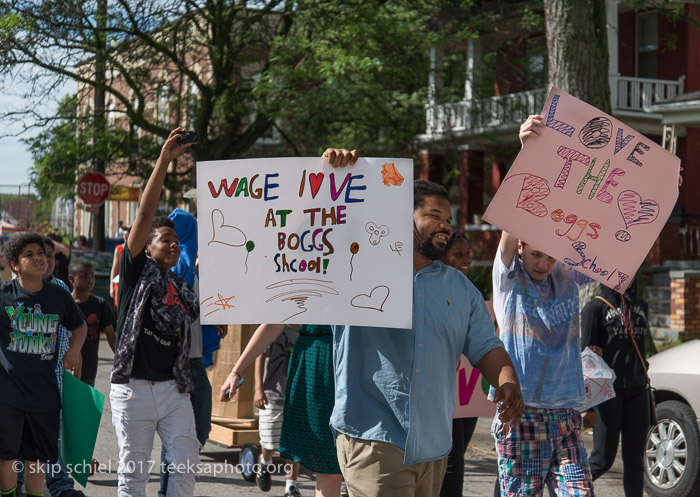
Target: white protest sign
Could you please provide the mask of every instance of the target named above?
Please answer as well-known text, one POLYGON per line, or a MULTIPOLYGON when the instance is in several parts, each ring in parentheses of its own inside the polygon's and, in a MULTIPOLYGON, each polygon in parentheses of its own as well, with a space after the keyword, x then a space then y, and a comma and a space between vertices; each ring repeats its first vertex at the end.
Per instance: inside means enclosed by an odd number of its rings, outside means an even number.
POLYGON ((483 217, 488 222, 519 238, 603 284, 620 292, 625 290, 664 226, 675 204, 678 194, 679 159, 630 127, 597 109, 555 88, 550 93, 542 112, 546 124, 540 136, 531 136, 517 157, 483 217))
POLYGON ((197 162, 197 197, 200 268, 201 317, 204 324, 254 324, 259 323, 340 324, 408 328, 412 327, 413 227, 413 162, 408 159, 361 158, 353 167, 333 168, 323 158, 277 158, 197 162))

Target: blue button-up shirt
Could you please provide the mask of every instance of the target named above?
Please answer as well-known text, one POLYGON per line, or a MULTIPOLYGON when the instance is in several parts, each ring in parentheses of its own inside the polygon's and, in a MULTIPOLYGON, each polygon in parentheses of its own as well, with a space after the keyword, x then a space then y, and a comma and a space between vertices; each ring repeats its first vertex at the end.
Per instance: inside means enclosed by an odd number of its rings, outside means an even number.
POLYGON ((452 447, 451 430, 456 394, 456 369, 462 352, 473 365, 492 349, 504 346, 497 337, 480 293, 466 277, 454 269, 436 261, 418 271, 414 271, 413 300, 413 327, 409 329, 382 328, 358 326, 334 326, 335 404, 330 423, 334 429, 351 437, 391 443, 405 450, 405 465, 439 459, 447 455, 452 447))

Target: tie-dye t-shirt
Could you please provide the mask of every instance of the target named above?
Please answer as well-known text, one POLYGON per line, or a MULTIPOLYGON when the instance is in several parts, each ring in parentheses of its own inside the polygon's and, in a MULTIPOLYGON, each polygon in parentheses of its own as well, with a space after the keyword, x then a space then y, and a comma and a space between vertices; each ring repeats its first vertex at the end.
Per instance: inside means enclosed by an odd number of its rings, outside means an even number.
POLYGON ((580 354, 579 319, 579 287, 593 281, 565 264, 558 263, 552 273, 542 282, 533 280, 527 273, 520 259, 516 255, 510 268, 502 263, 499 249, 494 262, 493 273, 493 304, 500 331, 500 337, 515 366, 521 386, 524 401, 527 406, 543 408, 578 408, 583 405, 585 394, 580 354))

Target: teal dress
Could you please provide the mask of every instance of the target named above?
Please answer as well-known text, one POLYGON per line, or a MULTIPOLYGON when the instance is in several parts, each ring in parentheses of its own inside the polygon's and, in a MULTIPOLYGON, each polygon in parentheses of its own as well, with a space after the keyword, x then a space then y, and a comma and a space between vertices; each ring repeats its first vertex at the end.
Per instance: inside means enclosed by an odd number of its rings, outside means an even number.
POLYGON ((333 337, 330 325, 302 325, 299 330, 299 334, 291 354, 279 451, 282 457, 301 464, 313 473, 340 474, 340 469, 338 464, 334 439, 329 423, 334 404, 333 337))

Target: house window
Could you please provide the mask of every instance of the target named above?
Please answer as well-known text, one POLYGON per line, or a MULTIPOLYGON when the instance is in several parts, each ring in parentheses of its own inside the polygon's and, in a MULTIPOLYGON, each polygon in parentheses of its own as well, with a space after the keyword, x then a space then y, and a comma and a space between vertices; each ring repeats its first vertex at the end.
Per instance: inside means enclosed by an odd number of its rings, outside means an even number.
POLYGON ((548 64, 547 57, 546 42, 544 37, 527 39, 526 44, 526 71, 527 83, 526 81, 527 90, 532 90, 544 87, 546 86, 548 73, 548 64))
POLYGON ((658 78, 657 67, 658 41, 658 16, 655 14, 638 15, 637 24, 637 77, 654 79, 658 78))

